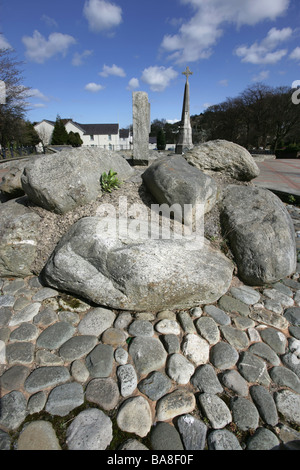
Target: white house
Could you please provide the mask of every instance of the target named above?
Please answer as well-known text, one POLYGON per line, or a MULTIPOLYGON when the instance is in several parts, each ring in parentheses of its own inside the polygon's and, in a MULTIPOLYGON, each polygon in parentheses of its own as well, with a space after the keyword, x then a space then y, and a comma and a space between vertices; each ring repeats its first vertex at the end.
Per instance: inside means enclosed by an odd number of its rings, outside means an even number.
MULTIPOLYGON (((62 119, 63 122, 68 133, 73 132, 79 134, 83 142, 83 146, 96 147, 113 150, 126 150, 131 148, 132 144, 132 138, 128 129, 119 129, 119 124, 82 124, 75 122, 71 119, 62 119)), ((55 122, 47 120, 44 120, 33 126, 39 135, 44 146, 51 144, 51 140, 55 124, 55 122)))

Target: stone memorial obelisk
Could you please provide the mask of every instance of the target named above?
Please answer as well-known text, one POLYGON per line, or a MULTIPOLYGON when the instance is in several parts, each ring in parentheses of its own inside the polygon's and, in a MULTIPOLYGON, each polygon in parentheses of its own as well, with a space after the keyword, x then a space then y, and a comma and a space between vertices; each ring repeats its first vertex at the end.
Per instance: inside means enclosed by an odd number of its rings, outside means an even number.
POLYGON ((193 148, 192 135, 192 130, 190 120, 190 97, 189 80, 189 76, 194 73, 189 70, 188 66, 183 74, 186 76, 186 81, 184 95, 181 123, 179 132, 178 141, 175 152, 177 154, 182 154, 185 150, 193 148))
POLYGON ((148 165, 149 159, 149 137, 151 124, 150 119, 150 104, 148 100, 148 94, 145 92, 133 92, 133 163, 137 165, 148 165))

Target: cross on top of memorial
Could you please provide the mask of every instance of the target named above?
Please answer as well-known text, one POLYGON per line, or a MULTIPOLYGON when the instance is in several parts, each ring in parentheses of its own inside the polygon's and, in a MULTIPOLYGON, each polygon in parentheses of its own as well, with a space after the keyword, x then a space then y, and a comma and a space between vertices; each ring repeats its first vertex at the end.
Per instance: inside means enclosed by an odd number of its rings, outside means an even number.
POLYGON ((187 65, 187 67, 186 70, 183 72, 181 73, 186 76, 187 81, 188 83, 188 79, 190 75, 193 75, 193 71, 192 73, 187 65))

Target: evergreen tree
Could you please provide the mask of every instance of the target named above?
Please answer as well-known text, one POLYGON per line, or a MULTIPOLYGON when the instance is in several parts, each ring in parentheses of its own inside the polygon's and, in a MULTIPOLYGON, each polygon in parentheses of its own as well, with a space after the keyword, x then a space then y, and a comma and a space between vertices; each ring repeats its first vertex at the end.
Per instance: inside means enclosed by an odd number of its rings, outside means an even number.
POLYGON ((54 127, 51 144, 54 145, 64 145, 68 144, 68 138, 69 136, 65 128, 64 124, 59 115, 58 115, 56 119, 55 127, 54 127))
POLYGON ((166 146, 166 141, 165 134, 163 130, 164 129, 159 129, 157 135, 157 149, 160 150, 165 150, 166 146))
POLYGON ((80 147, 83 143, 82 139, 81 139, 79 134, 78 132, 74 133, 72 130, 68 135, 68 144, 72 146, 73 147, 80 147))

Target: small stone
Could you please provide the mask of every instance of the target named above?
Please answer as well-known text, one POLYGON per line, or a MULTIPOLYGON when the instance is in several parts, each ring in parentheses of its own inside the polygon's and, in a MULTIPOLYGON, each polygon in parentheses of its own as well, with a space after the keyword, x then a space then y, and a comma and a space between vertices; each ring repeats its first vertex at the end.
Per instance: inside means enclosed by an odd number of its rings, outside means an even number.
POLYGON ((213 367, 209 364, 205 364, 198 368, 193 376, 191 381, 194 387, 198 389, 200 392, 214 394, 221 393, 223 392, 223 388, 220 383, 213 367))
POLYGON ((227 326, 223 326, 220 328, 222 333, 224 337, 228 342, 230 344, 235 348, 238 349, 246 349, 249 345, 249 341, 247 335, 243 331, 229 325, 227 326))
POLYGON ((119 380, 120 384, 120 392, 123 397, 127 397, 133 394, 137 386, 137 376, 134 368, 131 364, 128 364, 120 366, 117 369, 117 376, 119 380))
POLYGON ((300 432, 298 432, 292 428, 284 424, 279 424, 278 426, 279 430, 278 435, 279 439, 283 442, 284 449, 285 448, 292 450, 299 450, 300 434, 300 432))
POLYGON ((191 413, 195 409, 196 403, 194 394, 186 390, 178 389, 164 396, 157 402, 156 409, 156 415, 157 421, 166 421, 170 420, 179 415, 191 413))
POLYGON ((280 282, 274 283, 272 287, 282 293, 292 298, 293 296, 293 291, 287 286, 280 282))
POLYGON ((113 348, 111 345, 99 344, 87 355, 86 360, 86 365, 89 372, 92 377, 109 377, 111 373, 113 364, 113 348))
POLYGON ((26 286, 24 279, 16 279, 15 280, 7 284, 4 284, 3 289, 3 294, 8 295, 14 295, 21 289, 25 288, 26 286))
POLYGON ((119 346, 124 344, 126 340, 126 335, 124 331, 123 330, 111 327, 106 330, 105 331, 102 335, 101 337, 101 341, 105 344, 109 344, 115 347, 119 346))
POLYGON ((70 379, 70 375, 68 369, 62 366, 48 366, 40 367, 32 371, 25 381, 25 390, 29 393, 34 393, 47 388, 59 385, 66 382, 70 379))
POLYGON ((159 400, 163 396, 171 389, 172 383, 170 379, 164 374, 158 371, 154 371, 146 378, 141 381, 138 385, 138 389, 150 399, 150 400, 155 401, 159 400))
POLYGON ((209 345, 207 341, 197 335, 191 334, 187 334, 184 339, 182 350, 183 354, 192 362, 196 365, 207 363, 209 359, 209 345))
POLYGON ((196 327, 200 335, 206 340, 207 340, 210 345, 214 345, 220 341, 220 332, 218 327, 216 323, 213 319, 214 318, 206 317, 200 317, 196 322, 196 327))
POLYGON ((238 369, 241 374, 247 381, 252 383, 256 383, 267 386, 270 384, 270 378, 267 371, 266 363, 260 358, 247 351, 241 353, 240 360, 238 364, 238 369))
POLYGON ((137 451, 149 450, 146 446, 137 440, 135 439, 128 439, 122 444, 118 448, 118 450, 137 451))
POLYGON ((9 323, 9 326, 15 326, 21 324, 19 323, 29 322, 33 320, 33 319, 38 313, 41 306, 41 303, 36 302, 29 305, 14 315, 12 317, 9 323))
POLYGON ((50 422, 42 421, 34 421, 25 426, 20 435, 17 442, 17 450, 22 451, 26 451, 30 450, 37 451, 45 450, 46 451, 57 450, 61 450, 59 442, 52 425, 50 422))
POLYGON ((216 395, 207 393, 203 393, 199 395, 199 403, 202 410, 205 415, 210 422, 213 429, 221 429, 223 428, 232 421, 232 417, 229 409, 223 400, 216 395))
POLYGON ((156 320, 161 320, 165 319, 174 320, 176 321, 176 315, 173 311, 166 310, 159 312, 156 317, 158 319, 156 320))
POLYGON ((237 299, 227 295, 223 295, 219 300, 218 303, 221 309, 229 313, 237 313, 243 316, 247 316, 250 312, 248 305, 241 301, 237 299))
POLYGON ((1 295, 0 298, 0 308, 3 307, 13 307, 14 304, 16 299, 15 298, 13 295, 1 295))
POLYGON ((42 350, 38 350, 35 358, 36 362, 40 365, 45 366, 49 365, 54 366, 63 365, 63 359, 58 356, 54 354, 49 351, 42 350))
POLYGON ((165 450, 173 451, 177 451, 184 450, 184 448, 179 434, 175 427, 168 423, 159 423, 152 428, 151 437, 151 441, 152 449, 158 451, 167 451, 165 450))
POLYGON ((300 395, 292 392, 288 390, 281 390, 277 392, 276 391, 274 397, 278 412, 282 414, 286 420, 299 426, 300 424, 300 395))
POLYGON ((34 345, 29 342, 18 342, 12 343, 7 345, 5 350, 6 354, 6 359, 9 364, 31 364, 34 360, 34 345))
POLYGON ((41 289, 32 297, 32 300, 35 302, 41 302, 46 299, 54 297, 58 295, 58 292, 55 290, 51 288, 46 287, 41 289))
POLYGON ((253 305, 260 301, 260 297, 261 297, 259 292, 247 286, 242 286, 238 287, 232 287, 230 290, 230 294, 231 292, 232 296, 244 303, 248 305, 253 305))
POLYGON ((0 451, 10 450, 11 448, 11 437, 5 432, 1 430, 0 431, 0 451))
POLYGON ((65 362, 71 362, 84 356, 90 352, 94 348, 97 343, 97 337, 90 335, 83 335, 79 336, 75 336, 71 338, 62 345, 59 350, 59 354, 65 362))
POLYGON ((46 307, 37 314, 33 319, 34 324, 36 324, 42 327, 47 327, 57 321, 57 313, 50 307, 46 307))
POLYGON ((265 387, 259 385, 255 385, 250 388, 250 393, 254 403, 262 419, 266 424, 274 427, 278 422, 278 415, 275 402, 272 396, 265 387))
POLYGON ((126 329, 132 321, 132 317, 131 313, 127 312, 123 312, 119 314, 114 323, 114 327, 117 328, 122 329, 126 329))
POLYGON ((83 383, 87 381, 89 377, 89 372, 85 364, 80 360, 76 360, 72 363, 71 368, 71 374, 74 379, 78 382, 83 383))
POLYGON ((288 338, 288 348, 290 352, 295 354, 299 359, 300 357, 300 340, 298 340, 294 338, 288 338))
POLYGON ((153 326, 149 321, 141 320, 135 320, 130 325, 128 329, 128 331, 129 335, 134 336, 142 336, 150 337, 154 335, 154 331, 153 326))
POLYGON ((71 411, 81 405, 84 401, 84 394, 82 385, 76 382, 60 385, 56 387, 50 392, 46 405, 45 410, 52 415, 65 416, 71 411))
POLYGON ((224 386, 228 388, 238 395, 241 396, 246 397, 248 394, 248 384, 246 381, 236 370, 232 369, 224 372, 221 377, 221 380, 224 386))
POLYGON ((284 316, 286 319, 291 325, 300 327, 300 307, 293 307, 289 308, 285 311, 284 316))
POLYGON ((272 328, 267 328, 262 330, 261 330, 260 334, 262 338, 262 340, 270 346, 276 353, 281 355, 285 353, 286 346, 287 344, 287 340, 284 334, 283 333, 272 328))
POLYGON ((26 418, 27 412, 26 407, 27 403, 26 399, 22 393, 18 391, 13 391, 0 398, 0 408, 1 412, 0 419, 0 425, 9 430, 14 430, 18 428, 26 418))
POLYGON ((90 335, 99 336, 106 330, 112 326, 115 320, 116 316, 111 310, 98 307, 92 310, 87 313, 80 322, 78 326, 78 330, 80 334, 85 335, 90 335))
POLYGON ((69 323, 74 326, 78 325, 80 321, 80 315, 79 317, 78 313, 69 311, 61 311, 58 313, 58 317, 60 321, 69 323))
POLYGON ((115 359, 117 363, 121 365, 125 365, 127 363, 128 359, 128 352, 122 348, 120 347, 118 348, 117 348, 114 354, 115 359))
POLYGON ((159 369, 165 365, 167 354, 161 342, 157 338, 149 337, 135 337, 130 344, 129 349, 129 353, 132 358, 137 371, 140 375, 147 374, 153 371, 159 369))
POLYGON ((185 450, 203 450, 205 446, 207 431, 207 426, 203 422, 189 414, 179 416, 177 423, 180 435, 183 442, 185 450))
POLYGON ((10 319, 12 316, 12 312, 10 308, 6 307, 1 307, 0 310, 0 326, 3 326, 8 324, 10 319))
POLYGON ((167 334, 163 336, 162 340, 166 350, 169 353, 167 354, 179 353, 180 351, 180 343, 178 337, 174 334, 167 334))
POLYGON ((30 323, 23 323, 11 333, 10 338, 10 342, 17 341, 31 341, 36 339, 39 333, 39 332, 38 328, 34 325, 30 323))
POLYGON ((170 378, 179 384, 188 384, 192 375, 193 375, 195 369, 194 365, 190 362, 183 356, 180 354, 172 354, 169 359, 167 366, 167 372, 170 378))
POLYGON ((38 413, 43 410, 47 400, 47 396, 45 392, 41 391, 42 392, 38 392, 30 397, 27 404, 27 410, 29 414, 33 414, 38 413))
POLYGON ((0 388, 9 391, 18 390, 24 386, 24 383, 30 372, 30 369, 25 366, 20 365, 16 365, 6 370, 0 378, 0 388))
POLYGON ((189 313, 185 311, 183 311, 178 314, 178 316, 179 320, 183 329, 186 334, 191 334, 196 333, 196 329, 189 313))
POLYGON ((145 437, 151 429, 152 421, 152 416, 151 409, 147 400, 141 396, 130 398, 124 402, 119 409, 117 416, 117 424, 119 428, 123 431, 136 434, 141 437, 145 437))
POLYGON ((282 366, 278 366, 280 367, 273 367, 270 371, 269 373, 271 378, 273 382, 279 386, 284 387, 288 387, 300 394, 300 380, 299 378, 293 371, 282 366))
POLYGON ((247 443, 247 450, 271 450, 278 447, 279 443, 280 443, 276 435, 269 430, 265 428, 258 428, 254 434, 254 435, 250 437, 247 443))
POLYGON ((255 406, 252 402, 245 398, 241 397, 236 397, 231 400, 231 409, 232 413, 233 421, 241 431, 255 430, 258 426, 259 422, 259 414, 255 406))
POLYGON ((248 328, 247 332, 249 336, 250 342, 260 342, 261 340, 260 334, 259 333, 256 328, 248 328))
POLYGON ((289 329, 289 333, 294 337, 299 340, 300 340, 300 327, 294 326, 290 326, 289 329))
POLYGON ((204 307, 204 312, 206 313, 215 320, 216 323, 220 325, 228 325, 232 322, 230 318, 224 311, 219 308, 214 306, 215 305, 208 305, 204 307))
POLYGON ((265 309, 269 310, 277 314, 282 314, 283 310, 283 309, 282 305, 278 302, 274 300, 269 300, 271 299, 264 301, 264 305, 265 309))
POLYGON ((155 314, 154 314, 150 312, 137 312, 135 316, 136 320, 140 320, 152 322, 155 320, 155 314))
POLYGON ((66 442, 69 450, 105 450, 111 442, 113 437, 112 423, 109 417, 105 415, 105 413, 100 410, 94 408, 90 408, 79 413, 72 422, 67 431, 67 437, 66 442))
POLYGON ((175 335, 179 335, 181 331, 180 328, 179 324, 174 320, 166 319, 164 319, 160 321, 155 325, 156 332, 157 331, 162 334, 166 335, 171 334, 175 335))
POLYGON ((251 345, 248 350, 249 352, 258 356, 270 363, 271 365, 278 366, 280 365, 280 360, 278 356, 272 348, 268 345, 264 343, 256 343, 252 345, 251 345))
POLYGON ((264 310, 259 310, 257 311, 251 311, 249 315, 250 318, 256 322, 262 324, 268 325, 272 327, 277 328, 280 330, 284 330, 288 328, 288 323, 287 319, 283 316, 274 312, 272 314, 270 311, 264 310))
POLYGON ((242 330, 246 330, 255 326, 255 322, 249 318, 248 317, 244 317, 238 316, 239 317, 235 317, 233 320, 237 328, 242 330))
POLYGON ((38 348, 43 348, 51 350, 55 350, 57 349, 73 336, 76 330, 73 326, 66 322, 58 322, 48 327, 42 332, 38 338, 36 343, 38 348))
POLYGON ((109 377, 110 378, 97 378, 90 381, 86 389, 86 399, 90 402, 95 403, 105 410, 109 411, 115 408, 119 402, 120 396, 119 389, 117 383, 113 379, 109 377))
POLYGON ((273 300, 279 303, 283 308, 291 307, 295 304, 294 303, 293 299, 289 296, 281 292, 276 289, 264 289, 263 294, 265 296, 272 300, 273 300))
POLYGON ((207 440, 209 450, 219 450, 223 451, 232 450, 230 451, 243 450, 239 443, 235 435, 229 431, 225 429, 215 430, 210 433, 207 440))
POLYGON ((218 369, 224 370, 233 367, 237 362, 239 358, 239 354, 233 346, 227 343, 221 341, 213 346, 210 351, 210 362, 218 369))
POLYGON ((288 352, 281 357, 282 363, 292 371, 300 378, 300 360, 295 354, 288 352))
POLYGON ((191 310, 190 312, 192 316, 196 318, 200 318, 202 316, 203 312, 202 308, 200 307, 196 307, 192 309, 191 310))

